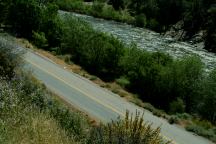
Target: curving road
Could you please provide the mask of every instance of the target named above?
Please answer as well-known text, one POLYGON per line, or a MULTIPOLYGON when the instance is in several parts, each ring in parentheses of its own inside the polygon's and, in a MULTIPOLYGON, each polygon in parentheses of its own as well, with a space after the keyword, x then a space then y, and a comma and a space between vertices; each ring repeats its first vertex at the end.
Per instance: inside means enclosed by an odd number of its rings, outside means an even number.
MULTIPOLYGON (((110 122, 111 120, 115 120, 119 116, 124 117, 126 110, 128 110, 133 113, 137 111, 143 112, 143 109, 129 102, 115 94, 107 90, 100 87, 88 80, 74 73, 68 71, 56 64, 50 60, 42 56, 31 51, 27 50, 25 57, 26 64, 26 68, 32 71, 35 77, 43 82, 48 88, 56 93, 70 103, 83 111, 96 118, 104 122, 110 122)), ((152 123, 154 128, 155 127, 161 126, 161 132, 164 138, 169 140, 173 140, 173 143, 178 144, 212 144, 211 142, 201 137, 193 135, 192 133, 188 132, 181 128, 175 125, 171 125, 165 120, 152 115, 152 113, 145 111, 144 117, 145 121, 152 123)))

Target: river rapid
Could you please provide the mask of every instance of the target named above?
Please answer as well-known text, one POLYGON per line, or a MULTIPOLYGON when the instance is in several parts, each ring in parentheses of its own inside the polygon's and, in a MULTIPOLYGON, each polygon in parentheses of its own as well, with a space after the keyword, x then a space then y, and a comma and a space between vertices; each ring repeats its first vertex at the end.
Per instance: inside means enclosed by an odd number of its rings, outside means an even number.
MULTIPOLYGON (((174 39, 170 37, 166 37, 150 30, 144 28, 140 28, 136 27, 126 24, 113 21, 96 18, 95 18, 91 16, 83 15, 84 14, 70 13, 74 16, 82 19, 91 24, 95 30, 101 31, 112 35, 127 44, 135 43, 140 48, 153 52, 158 51, 167 53, 175 58, 180 58, 186 55, 195 55, 199 56, 204 63, 205 63, 207 71, 216 68, 216 54, 208 52, 207 51, 203 49, 203 43, 201 43, 194 45, 184 42, 177 41, 174 39)), ((61 11, 60 13, 66 13, 62 11, 61 11)))

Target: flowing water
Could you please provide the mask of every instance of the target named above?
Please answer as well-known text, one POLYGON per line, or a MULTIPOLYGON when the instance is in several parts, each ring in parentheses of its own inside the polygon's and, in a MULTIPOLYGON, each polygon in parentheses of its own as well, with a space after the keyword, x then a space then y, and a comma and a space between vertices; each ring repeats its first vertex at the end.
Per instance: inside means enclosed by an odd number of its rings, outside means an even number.
POLYGON ((86 21, 92 25, 94 29, 111 34, 121 40, 126 44, 131 44, 132 42, 136 43, 138 47, 144 49, 148 51, 159 51, 167 53, 172 56, 176 58, 179 58, 186 55, 195 55, 199 56, 206 65, 207 70, 211 69, 216 68, 216 54, 208 52, 207 51, 203 49, 203 43, 198 44, 196 45, 192 45, 188 43, 184 42, 180 42, 173 39, 169 37, 165 37, 161 35, 158 33, 151 31, 147 29, 134 27, 130 25, 102 19, 96 18, 89 16, 75 13, 71 13, 72 15, 80 18, 86 21))

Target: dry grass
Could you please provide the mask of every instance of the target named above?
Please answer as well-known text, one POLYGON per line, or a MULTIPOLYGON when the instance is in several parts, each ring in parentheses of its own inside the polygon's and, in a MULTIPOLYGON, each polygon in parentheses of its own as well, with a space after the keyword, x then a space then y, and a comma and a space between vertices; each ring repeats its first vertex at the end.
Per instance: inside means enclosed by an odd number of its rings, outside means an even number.
POLYGON ((12 133, 14 133, 10 139, 11 143, 24 144, 68 144, 72 144, 76 142, 71 138, 68 137, 63 129, 61 129, 53 119, 49 118, 45 115, 40 113, 36 113, 38 114, 31 117, 30 117, 27 124, 26 123, 12 130, 12 133))
POLYGON ((17 124, 12 126, 12 125, 5 123, 6 130, 7 130, 3 143, 12 144, 61 144, 72 144, 77 143, 72 139, 74 138, 69 138, 63 129, 61 129, 55 121, 47 116, 47 115, 40 113, 34 112, 30 114, 28 114, 23 122, 17 124))

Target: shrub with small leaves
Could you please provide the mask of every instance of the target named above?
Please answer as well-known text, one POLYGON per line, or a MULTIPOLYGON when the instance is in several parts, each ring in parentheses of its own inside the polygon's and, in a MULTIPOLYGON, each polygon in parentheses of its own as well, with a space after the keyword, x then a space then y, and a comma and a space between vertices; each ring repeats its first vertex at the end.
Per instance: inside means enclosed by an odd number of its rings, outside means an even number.
MULTIPOLYGON (((96 127, 90 132, 90 136, 88 140, 88 143, 101 144, 115 143, 128 144, 163 144, 164 142, 160 135, 160 128, 154 129, 152 129, 151 124, 145 123, 143 117, 140 113, 136 113, 135 117, 132 116, 134 115, 129 116, 129 112, 127 112, 125 118, 126 119, 120 119, 109 124, 103 125, 96 127)), ((167 144, 171 143, 167 142, 167 144)))

